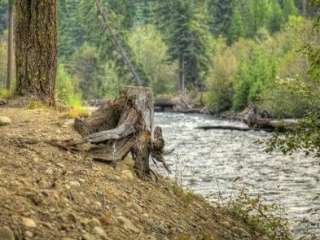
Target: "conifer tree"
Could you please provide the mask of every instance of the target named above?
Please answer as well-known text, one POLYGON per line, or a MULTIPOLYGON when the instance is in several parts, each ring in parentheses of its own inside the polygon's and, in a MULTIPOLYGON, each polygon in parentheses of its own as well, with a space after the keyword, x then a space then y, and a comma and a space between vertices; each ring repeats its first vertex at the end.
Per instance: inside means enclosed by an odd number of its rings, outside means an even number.
POLYGON ((235 42, 237 40, 245 35, 244 25, 240 10, 239 9, 238 5, 233 11, 232 21, 231 22, 228 32, 228 42, 231 43, 235 42))
POLYGON ((283 12, 278 0, 272 0, 271 3, 271 17, 269 21, 269 28, 271 32, 275 32, 280 30, 281 28, 281 26, 284 22, 283 12))
POLYGON ((208 0, 208 6, 210 19, 209 17, 209 23, 211 32, 216 35, 225 35, 230 26, 232 21, 233 11, 233 4, 234 0, 208 0))
POLYGON ((57 40, 56 17, 56 0, 43 0, 39 1, 35 0, 16 0, 16 29, 15 33, 16 51, 16 76, 17 80, 16 85, 16 93, 21 96, 34 97, 49 104, 54 104, 55 100, 54 96, 57 58, 57 40))
POLYGON ((178 61, 179 65, 179 79, 177 83, 177 87, 180 91, 184 91, 187 85, 192 86, 201 87, 203 81, 208 67, 208 55, 207 40, 209 29, 203 5, 198 2, 183 0, 172 0, 168 1, 159 2, 157 10, 158 25, 169 47, 170 61, 178 61))
POLYGON ((287 18, 291 15, 297 15, 298 11, 294 0, 280 0, 280 3, 282 7, 283 11, 283 15, 285 19, 289 19, 287 18))

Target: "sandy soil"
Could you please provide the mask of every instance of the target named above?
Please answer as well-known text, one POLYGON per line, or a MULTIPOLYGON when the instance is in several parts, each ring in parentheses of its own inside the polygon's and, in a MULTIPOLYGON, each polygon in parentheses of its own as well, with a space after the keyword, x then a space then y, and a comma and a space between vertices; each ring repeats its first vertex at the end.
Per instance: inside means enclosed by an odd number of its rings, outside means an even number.
POLYGON ((252 231, 242 223, 223 213, 222 209, 212 207, 202 198, 183 191, 168 180, 161 178, 158 182, 152 181, 143 181, 137 178, 132 169, 132 163, 129 159, 118 164, 115 168, 106 164, 94 162, 83 154, 70 153, 44 143, 37 143, 27 140, 31 138, 39 140, 81 138, 72 128, 72 121, 66 118, 64 113, 43 109, 0 108, 0 116, 10 117, 12 124, 0 127, 0 240, 23 239, 47 239, 82 240, 105 239, 124 240, 167 239, 186 240, 197 239, 201 240, 238 239, 263 239, 259 234, 252 231))

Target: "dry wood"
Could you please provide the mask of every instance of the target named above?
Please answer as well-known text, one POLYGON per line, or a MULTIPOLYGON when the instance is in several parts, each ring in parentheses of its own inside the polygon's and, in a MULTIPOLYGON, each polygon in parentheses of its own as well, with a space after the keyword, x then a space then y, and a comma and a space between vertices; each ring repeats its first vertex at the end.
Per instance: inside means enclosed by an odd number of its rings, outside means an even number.
POLYGON ((259 130, 259 129, 267 131, 290 131, 297 127, 299 121, 295 119, 274 120, 270 118, 261 117, 256 107, 252 106, 249 106, 242 120, 250 127, 248 128, 259 130))
POLYGON ((75 129, 82 135, 84 140, 79 142, 71 142, 67 145, 74 148, 74 145, 90 142, 91 146, 88 152, 93 159, 108 162, 116 162, 124 159, 131 152, 135 165, 135 169, 138 176, 143 178, 153 172, 150 168, 149 160, 152 159, 163 164, 165 168, 169 171, 169 167, 165 163, 163 156, 164 143, 161 128, 157 127, 153 134, 153 115, 154 115, 152 94, 150 89, 141 87, 125 87, 121 92, 120 97, 114 101, 107 103, 101 107, 88 118, 84 119, 77 119, 75 123, 75 129))
POLYGON ((252 130, 251 128, 247 127, 242 127, 226 125, 209 125, 205 126, 200 126, 195 129, 206 130, 223 130, 240 131, 248 131, 252 130))

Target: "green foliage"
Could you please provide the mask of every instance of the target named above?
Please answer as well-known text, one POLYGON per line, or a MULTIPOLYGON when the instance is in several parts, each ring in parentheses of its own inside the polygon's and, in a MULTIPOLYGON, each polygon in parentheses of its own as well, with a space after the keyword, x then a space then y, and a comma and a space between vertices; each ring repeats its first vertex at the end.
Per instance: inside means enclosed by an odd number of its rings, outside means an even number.
POLYGON ((265 204, 262 200, 260 196, 256 197, 251 197, 246 193, 243 190, 237 199, 232 200, 227 204, 226 209, 227 212, 237 217, 247 224, 251 227, 253 231, 256 231, 266 235, 268 239, 275 240, 289 240, 293 239, 290 233, 287 220, 284 218, 283 211, 280 207, 275 204, 265 204))
POLYGON ((245 36, 245 32, 243 20, 241 14, 239 7, 236 7, 233 11, 232 19, 228 30, 228 40, 231 44, 232 43, 236 41, 241 37, 243 37, 245 36))
POLYGON ((60 64, 58 67, 57 73, 56 84, 56 90, 57 88, 56 94, 58 99, 68 106, 74 107, 81 106, 81 97, 78 92, 77 89, 76 82, 72 77, 71 75, 66 72, 64 65, 60 64))
POLYGON ((8 14, 8 0, 1 0, 0 3, 0 34, 7 28, 8 14))
POLYGON ((232 100, 234 92, 233 85, 234 78, 238 68, 238 61, 232 50, 226 46, 225 42, 220 38, 216 43, 216 50, 212 62, 213 67, 210 70, 208 76, 207 84, 209 91, 209 110, 213 113, 219 113, 223 111, 229 110, 232 106, 232 100))
POLYGON ((208 6, 210 14, 209 22, 212 33, 216 35, 222 35, 226 36, 227 34, 226 30, 230 27, 232 21, 233 13, 233 1, 231 0, 208 0, 208 6))
POLYGON ((11 93, 7 90, 6 89, 0 88, 0 98, 6 98, 10 97, 11 93))
POLYGON ((320 132, 319 117, 320 117, 318 113, 310 113, 301 120, 300 121, 298 126, 293 132, 289 132, 282 134, 274 134, 272 138, 267 142, 268 146, 266 150, 269 152, 276 150, 280 151, 284 154, 290 154, 296 151, 303 151, 306 155, 310 154, 320 158, 320 132))
POLYGON ((140 26, 135 28, 129 33, 128 42, 133 52, 134 57, 137 63, 139 63, 150 80, 149 84, 147 85, 151 86, 155 94, 163 94, 167 93, 172 92, 174 88, 174 84, 176 77, 176 63, 170 64, 166 61, 168 56, 167 55, 168 48, 162 39, 161 34, 157 31, 153 25, 146 25, 144 26, 140 26))
POLYGON ((210 49, 209 48, 209 30, 207 22, 207 15, 204 4, 197 2, 182 0, 171 0, 169 1, 162 1, 158 3, 157 14, 158 26, 162 33, 169 48, 170 60, 179 62, 179 72, 185 76, 186 80, 186 85, 199 87, 199 86, 203 85, 208 70, 210 49))
POLYGON ((239 71, 236 76, 235 93, 233 102, 233 106, 235 110, 240 110, 247 106, 249 102, 257 102, 262 92, 268 85, 268 84, 272 83, 275 77, 275 65, 272 57, 267 54, 263 48, 256 46, 251 50, 249 58, 243 58, 239 67, 239 71))
MULTIPOLYGON (((274 134, 272 139, 268 143, 268 151, 279 150, 285 154, 291 153, 295 151, 303 151, 307 154, 313 154, 320 158, 320 129, 319 118, 320 120, 319 112, 319 100, 320 92, 319 81, 320 63, 319 59, 320 54, 319 45, 319 18, 317 18, 314 23, 314 27, 312 33, 313 38, 306 43, 306 53, 310 64, 308 73, 310 78, 309 81, 298 81, 298 84, 290 85, 290 89, 295 93, 307 100, 309 105, 313 106, 312 111, 302 119, 294 130, 283 134, 274 134)), ((316 6, 320 7, 320 1, 313 2, 317 5, 316 6)))
POLYGON ((218 36, 221 35, 227 39, 229 44, 233 43, 240 37, 247 37, 251 38, 257 35, 260 29, 264 28, 271 32, 275 32, 280 30, 282 25, 286 23, 290 16, 298 14, 294 0, 240 0, 236 1, 230 0, 226 1, 220 0, 209 0, 207 1, 210 19, 209 17, 210 28, 214 35, 218 36))
POLYGON ((255 41, 242 38, 229 47, 224 44, 216 44, 215 52, 212 58, 212 67, 210 72, 208 81, 210 109, 213 113, 232 109, 239 111, 246 107, 250 102, 261 107, 269 112, 275 117, 300 117, 310 110, 315 109, 315 104, 311 104, 310 101, 291 90, 290 86, 299 84, 299 86, 303 83, 314 89, 314 83, 310 82, 308 71, 308 59, 301 54, 301 50, 306 41, 312 34, 312 29, 310 22, 300 17, 291 16, 281 32, 270 35, 266 29, 261 29, 256 33, 255 41), (289 83, 285 86, 282 82, 284 81, 289 83))

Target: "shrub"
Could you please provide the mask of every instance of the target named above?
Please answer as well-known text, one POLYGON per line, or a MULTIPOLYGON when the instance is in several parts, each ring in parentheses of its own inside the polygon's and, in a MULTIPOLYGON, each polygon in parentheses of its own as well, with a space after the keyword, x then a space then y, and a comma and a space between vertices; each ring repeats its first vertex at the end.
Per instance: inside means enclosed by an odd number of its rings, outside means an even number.
POLYGON ((149 86, 153 89, 155 94, 163 94, 172 92, 174 88, 177 77, 177 63, 170 64, 167 62, 168 56, 168 48, 164 41, 162 40, 161 35, 155 28, 153 25, 147 25, 145 26, 140 26, 135 28, 129 33, 128 42, 133 52, 134 57, 136 62, 141 65, 143 70, 150 80, 149 86))
POLYGON ((223 40, 219 40, 217 44, 216 52, 212 60, 213 67, 209 71, 207 83, 209 91, 208 102, 209 100, 209 110, 213 113, 219 113, 226 110, 230 109, 232 107, 233 89, 233 79, 237 70, 238 65, 237 60, 230 48, 227 47, 223 40))
POLYGON ((81 99, 80 95, 77 91, 76 81, 70 74, 65 71, 65 68, 63 64, 59 64, 57 72, 56 85, 56 92, 57 98, 63 102, 65 104, 72 107, 78 107, 82 105, 81 103, 81 99))
POLYGON ((287 219, 284 217, 283 210, 281 207, 275 204, 265 204, 262 200, 260 196, 256 197, 250 197, 246 192, 242 191, 238 198, 232 200, 228 202, 225 208, 225 211, 232 215, 237 217, 251 227, 252 230, 266 235, 268 239, 275 240, 291 240, 292 237, 289 230, 288 223, 287 219))
POLYGON ((259 46, 255 46, 251 51, 249 56, 242 61, 241 62, 238 73, 235 79, 235 93, 233 101, 233 108, 238 111, 242 109, 247 106, 248 102, 257 102, 259 99, 264 89, 268 87, 274 80, 275 76, 275 60, 259 46))

